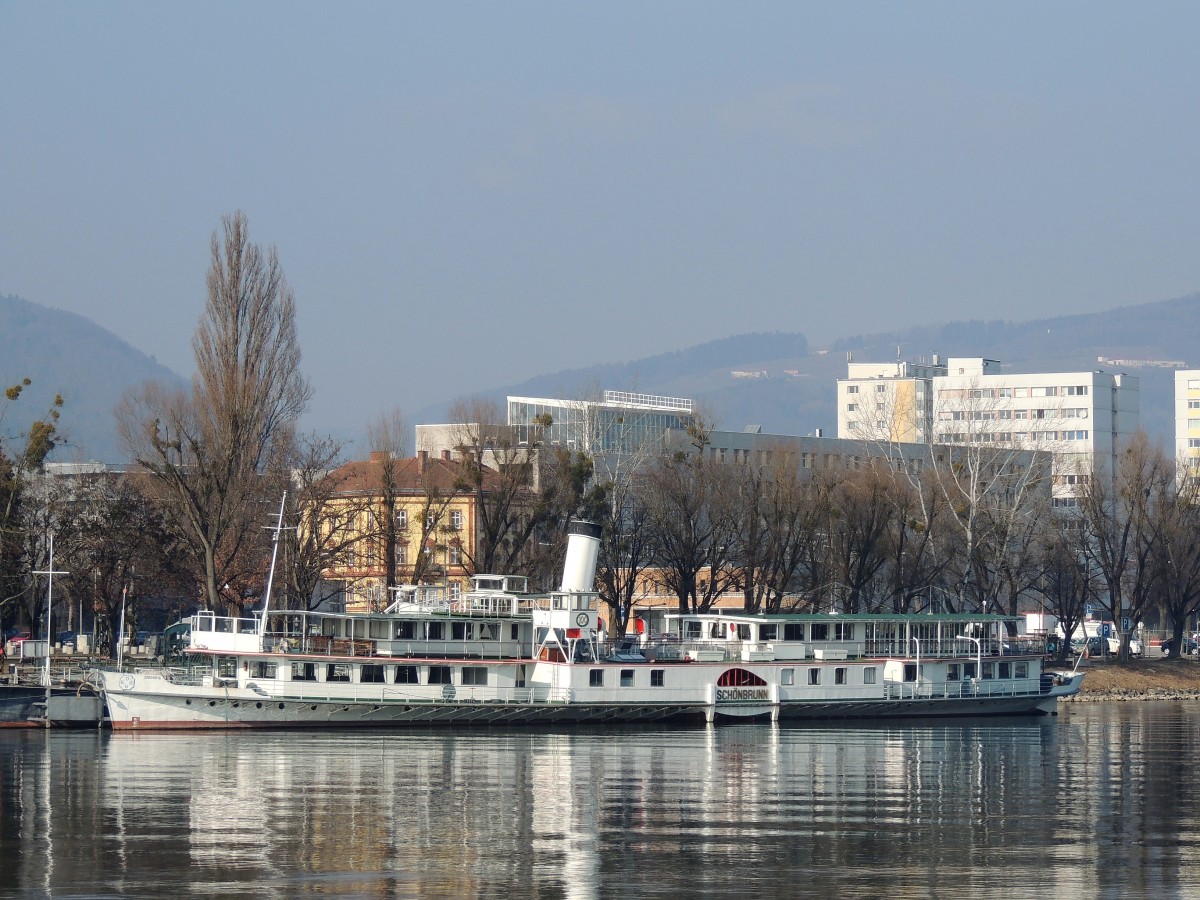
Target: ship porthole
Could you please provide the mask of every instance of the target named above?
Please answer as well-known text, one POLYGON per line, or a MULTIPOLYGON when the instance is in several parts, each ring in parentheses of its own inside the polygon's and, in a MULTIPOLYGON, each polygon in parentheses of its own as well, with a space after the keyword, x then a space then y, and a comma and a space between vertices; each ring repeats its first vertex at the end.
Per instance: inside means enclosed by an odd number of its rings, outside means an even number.
POLYGON ((317 705, 312 705, 311 708, 312 712, 313 711, 317 710, 317 705))
POLYGON ((191 699, 187 699, 186 701, 186 705, 190 705, 192 704, 192 700, 191 699))
POLYGON ((257 702, 255 707, 261 709, 263 705, 262 702, 257 702))
POLYGON ((281 711, 285 709, 285 705, 284 703, 280 703, 279 702, 278 707, 281 711))
POLYGON ((211 707, 215 707, 216 703, 216 701, 214 700, 210 700, 207 704, 211 707))
POLYGON ((233 708, 237 708, 240 706, 240 702, 233 702, 232 705, 233 708))

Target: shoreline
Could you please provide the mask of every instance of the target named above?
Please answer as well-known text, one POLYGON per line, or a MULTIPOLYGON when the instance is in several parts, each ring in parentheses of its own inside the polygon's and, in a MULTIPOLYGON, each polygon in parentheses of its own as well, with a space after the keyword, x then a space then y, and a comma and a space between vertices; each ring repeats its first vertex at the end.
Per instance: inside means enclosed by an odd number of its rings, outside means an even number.
POLYGON ((1135 660, 1125 663, 1089 661, 1079 668, 1085 675, 1080 694, 1063 699, 1059 702, 1078 703, 1109 701, 1182 700, 1200 700, 1200 662, 1192 659, 1161 659, 1135 660))

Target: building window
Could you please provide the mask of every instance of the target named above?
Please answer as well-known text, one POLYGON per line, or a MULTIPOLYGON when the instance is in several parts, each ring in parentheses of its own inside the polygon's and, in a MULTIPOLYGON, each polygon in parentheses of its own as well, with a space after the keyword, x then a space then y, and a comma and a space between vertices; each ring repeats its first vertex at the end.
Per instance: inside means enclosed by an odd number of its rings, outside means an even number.
POLYGON ((406 543, 397 542, 394 552, 395 566, 406 566, 408 563, 408 548, 406 543))
POLYGON ((1200 448, 1200 438, 1188 438, 1188 448, 1200 448))
POLYGON ((426 522, 425 527, 427 533, 434 531, 437 523, 437 516, 430 510, 426 515, 426 522))
POLYGON ((488 669, 484 666, 463 666, 461 672, 462 685, 486 686, 488 683, 488 669))
POLYGON ((461 530, 463 525, 463 516, 462 511, 457 509, 450 512, 450 528, 453 530, 461 530))
POLYGON ((407 528, 408 524, 408 511, 404 508, 396 510, 394 517, 394 522, 396 530, 403 530, 407 528))
POLYGON ((849 385, 846 389, 846 394, 857 394, 859 391, 859 385, 849 385))
POLYGON ((461 545, 453 544, 448 547, 448 564, 455 566, 461 565, 462 559, 462 550, 461 545))
POLYGON ((846 408, 848 412, 853 412, 857 411, 857 403, 849 403, 846 408))
POLYGON ((589 685, 592 687, 603 687, 604 681, 604 670, 600 669, 592 669, 589 673, 589 685))
POLYGON ((634 684, 634 669, 620 669, 620 687, 632 687, 634 684))
POLYGON ((1200 409, 1200 400, 1188 400, 1188 409, 1200 409))
POLYGON ((650 685, 653 687, 664 687, 665 670, 661 669, 652 669, 650 673, 650 685))
POLYGON ((462 587, 460 583, 456 581, 449 582, 449 599, 452 601, 458 601, 462 595, 462 587))

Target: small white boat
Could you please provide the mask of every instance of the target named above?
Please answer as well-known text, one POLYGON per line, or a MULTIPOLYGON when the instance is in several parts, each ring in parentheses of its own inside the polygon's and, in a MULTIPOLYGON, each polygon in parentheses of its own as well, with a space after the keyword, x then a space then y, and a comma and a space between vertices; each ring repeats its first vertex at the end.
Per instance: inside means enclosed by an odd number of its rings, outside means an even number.
POLYGON ((1013 643, 1006 637, 1009 618, 997 615, 668 613, 640 635, 607 642, 593 585, 599 530, 589 523, 573 523, 561 591, 531 595, 522 576, 476 575, 471 590, 453 603, 433 589, 408 587, 383 614, 340 614, 267 609, 251 618, 228 618, 205 612, 190 616, 186 650, 203 665, 187 669, 148 668, 100 674, 111 726, 116 729, 303 727, 347 727, 425 723, 555 725, 678 720, 876 718, 1055 713, 1058 698, 1078 692, 1083 675, 1044 670, 1044 647, 1037 642, 1013 643))

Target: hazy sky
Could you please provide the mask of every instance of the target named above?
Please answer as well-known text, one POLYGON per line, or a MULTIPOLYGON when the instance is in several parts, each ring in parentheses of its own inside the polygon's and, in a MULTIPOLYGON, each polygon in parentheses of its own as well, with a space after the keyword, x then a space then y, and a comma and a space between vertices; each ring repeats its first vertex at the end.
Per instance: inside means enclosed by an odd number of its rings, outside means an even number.
POLYGON ((37 3, 0 1, 0 292, 84 314, 183 374, 191 374, 191 335, 203 308, 209 238, 224 213, 244 209, 255 241, 276 246, 297 298, 306 370, 314 385, 313 425, 355 428, 396 404, 405 409, 566 367, 631 359, 749 330, 801 330, 816 345, 842 335, 955 318, 1019 319, 1164 299, 1200 290, 1200 3, 649 3, 37 3))

